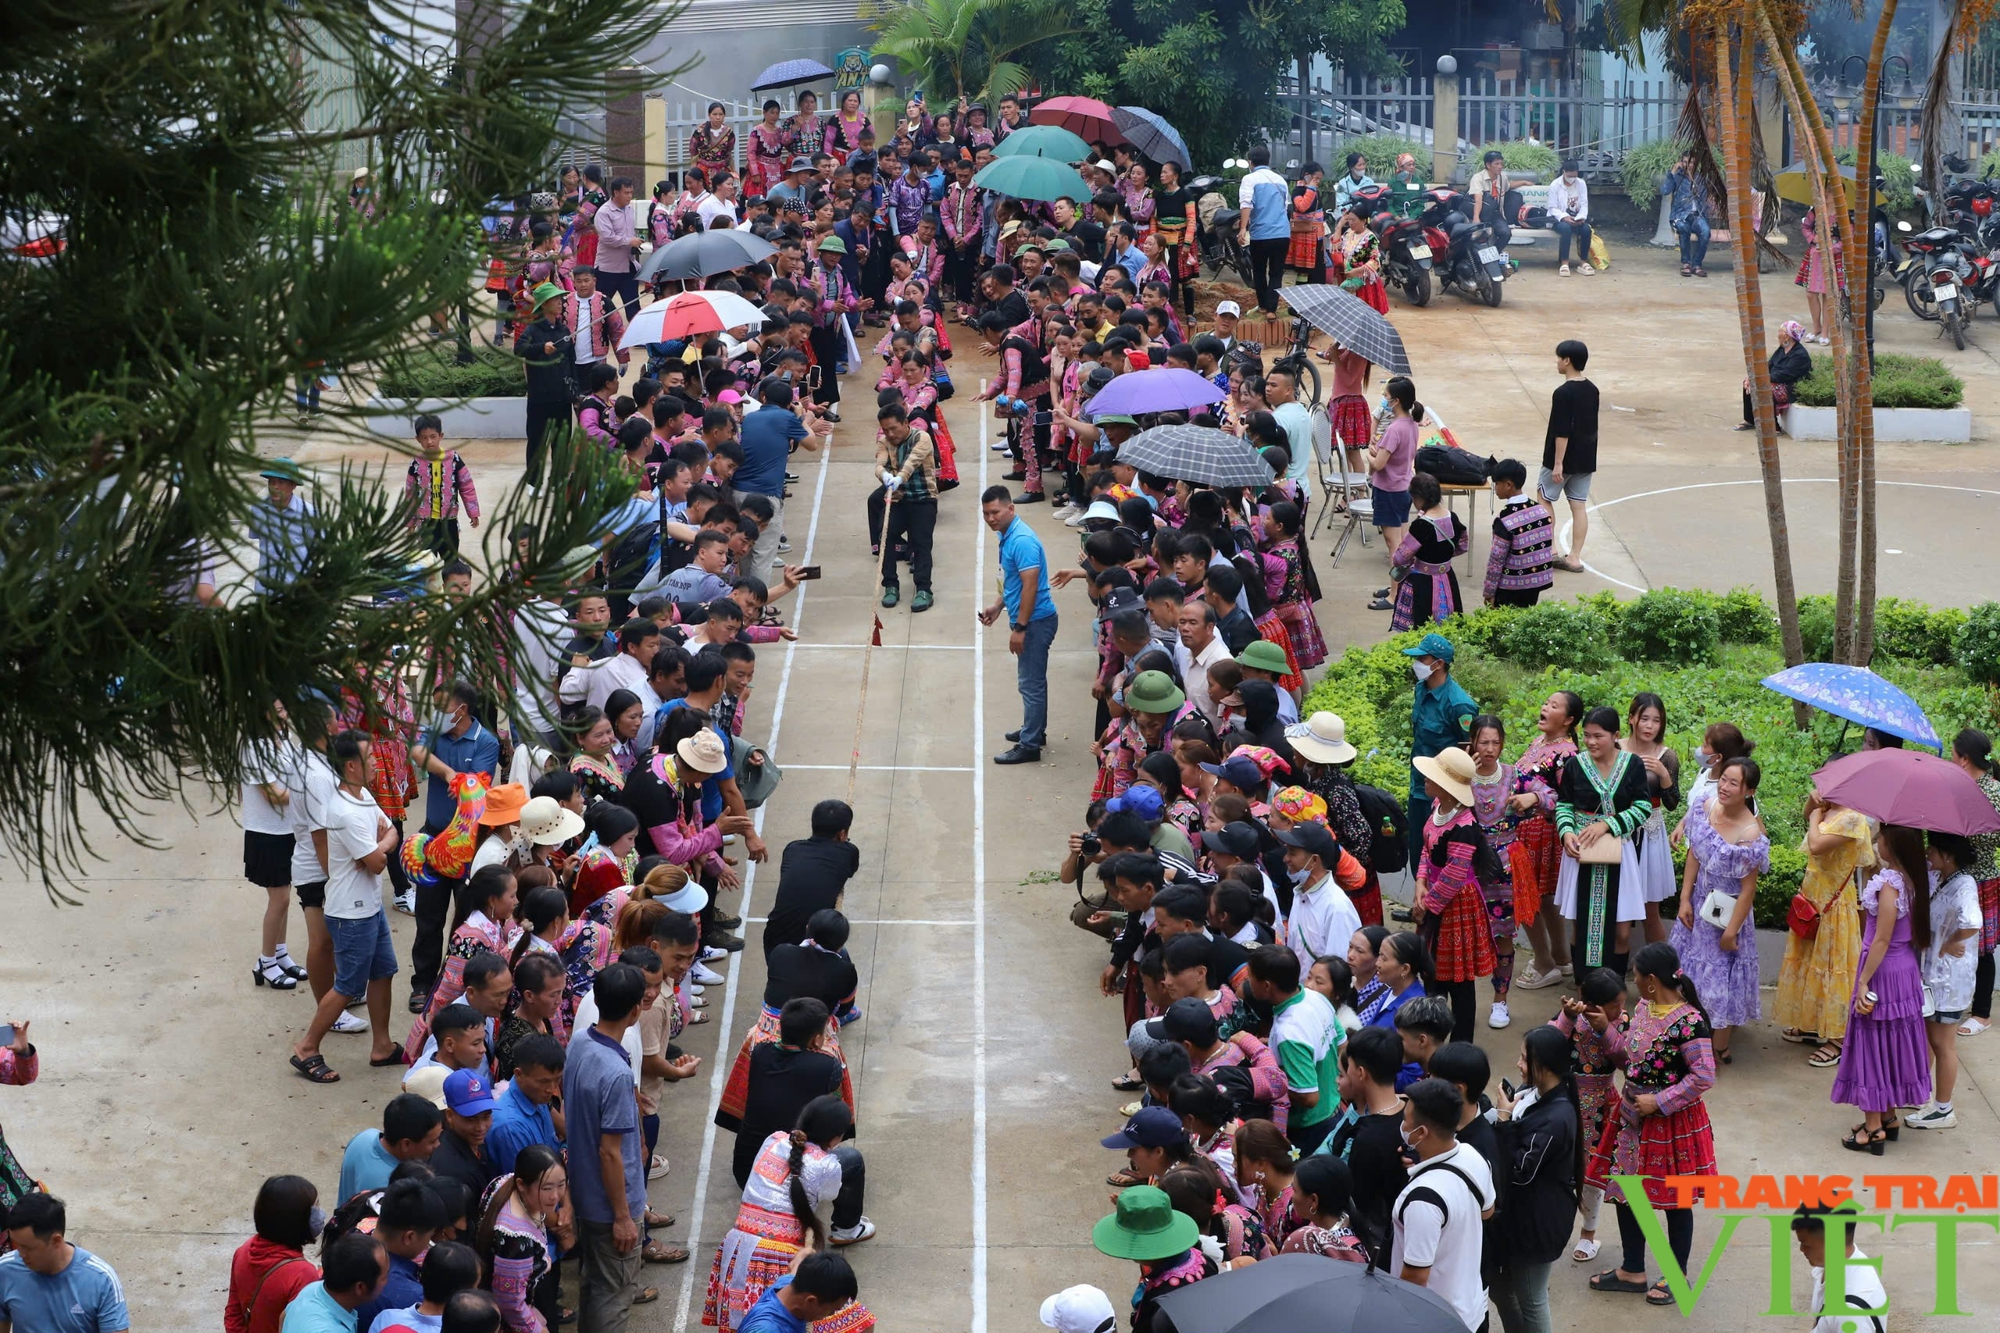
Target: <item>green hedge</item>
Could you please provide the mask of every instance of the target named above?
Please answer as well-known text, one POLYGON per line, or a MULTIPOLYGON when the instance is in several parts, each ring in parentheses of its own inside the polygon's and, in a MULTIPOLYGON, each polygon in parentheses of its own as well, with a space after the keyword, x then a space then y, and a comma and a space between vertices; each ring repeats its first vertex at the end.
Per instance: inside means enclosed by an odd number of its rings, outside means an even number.
POLYGON ((416 400, 437 399, 455 402, 484 397, 526 397, 525 363, 513 355, 482 344, 474 347, 472 364, 457 365, 455 342, 439 339, 415 348, 402 361, 382 367, 377 389, 383 398, 416 400))
POLYGON ((1659 180, 1671 171, 1687 147, 1686 143, 1670 140, 1655 140, 1629 148, 1620 159, 1620 180, 1627 197, 1641 213, 1650 213, 1657 208, 1660 200, 1659 180))
MULTIPOLYGON (((1795 730, 1791 702, 1760 685, 1763 677, 1782 668, 1773 610, 1756 591, 1740 587, 1725 594, 1661 588, 1625 604, 1608 593, 1524 609, 1481 608, 1436 627, 1458 647, 1454 676, 1486 710, 1499 713, 1509 731, 1508 753, 1517 753, 1532 735, 1541 702, 1556 689, 1574 690, 1590 705, 1606 704, 1624 713, 1633 694, 1649 689, 1664 697, 1668 715, 1667 741, 1687 762, 1708 722, 1732 720, 1754 741, 1763 776, 1759 802, 1773 842, 1772 871, 1760 880, 1755 916, 1760 925, 1777 928, 1804 871, 1802 810, 1812 774, 1832 753, 1842 723, 1816 712, 1807 731, 1795 730)), ((1986 603, 1967 612, 1885 597, 1877 604, 1877 671, 1913 696, 1944 736, 1966 725, 2000 733, 2000 641, 2000 603, 1986 603)), ((1347 651, 1311 690, 1301 710, 1338 712, 1358 750, 1355 778, 1399 794, 1407 788, 1412 684, 1405 649, 1430 631, 1428 627, 1347 651)), ((1823 614, 1826 635, 1819 652, 1809 632, 1808 656, 1823 660, 1831 643, 1831 599, 1802 598, 1802 621, 1823 614)))
POLYGON ((1329 183, 1341 174, 1346 154, 1350 152, 1362 152, 1368 176, 1385 185, 1393 173, 1395 160, 1400 154, 1409 153, 1414 157, 1418 170, 1425 181, 1431 181, 1434 168, 1431 146, 1415 139, 1389 134, 1373 134, 1345 140, 1325 164, 1329 183))
MULTIPOLYGON (((1884 353, 1877 356, 1873 381, 1874 406, 1885 408, 1956 408, 1963 402, 1964 384, 1941 359, 1884 353)), ((1816 358, 1811 374, 1793 387, 1794 402, 1811 407, 1834 407, 1836 403, 1833 357, 1826 355, 1816 358)))
POLYGON ((1487 152, 1496 150, 1502 153, 1504 165, 1509 172, 1532 174, 1538 183, 1548 183, 1558 174, 1561 158, 1555 150, 1541 143, 1523 140, 1483 144, 1476 155, 1475 161, 1482 163, 1487 152))

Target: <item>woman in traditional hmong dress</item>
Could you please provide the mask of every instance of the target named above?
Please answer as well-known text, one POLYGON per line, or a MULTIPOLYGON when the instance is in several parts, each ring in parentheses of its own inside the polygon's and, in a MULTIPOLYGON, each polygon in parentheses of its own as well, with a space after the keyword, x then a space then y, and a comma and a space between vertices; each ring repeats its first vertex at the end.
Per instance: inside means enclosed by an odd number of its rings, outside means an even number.
POLYGON ((1583 711, 1583 700, 1571 691, 1558 691, 1550 695, 1540 709, 1537 722, 1539 733, 1514 763, 1519 791, 1533 793, 1538 799, 1538 809, 1524 812, 1517 824, 1509 858, 1515 918, 1527 934, 1534 956, 1530 968, 1516 976, 1514 985, 1527 991, 1553 985, 1572 973, 1568 940, 1554 913, 1542 911, 1556 891, 1561 847, 1553 821, 1557 788, 1564 765, 1577 753, 1575 732, 1583 711))
POLYGON ((1573 1039, 1580 1139, 1584 1147, 1586 1172, 1579 1196, 1580 1234, 1571 1256, 1575 1262, 1588 1262, 1599 1254, 1598 1222, 1608 1180, 1591 1170, 1594 1148, 1602 1139, 1616 1100, 1614 1077, 1617 1066, 1608 1033, 1623 1020, 1625 997, 1624 978, 1599 968, 1580 977, 1580 998, 1563 997, 1561 1012, 1552 1024, 1573 1039))
POLYGON ((1499 863, 1500 874, 1480 882, 1496 958, 1493 976, 1494 999, 1488 1026, 1504 1029, 1510 1021, 1508 1002, 1514 967, 1514 940, 1516 925, 1512 876, 1512 851, 1521 819, 1527 812, 1540 810, 1537 794, 1523 789, 1517 769, 1500 758, 1505 742, 1504 726, 1498 717, 1482 714, 1471 723, 1470 740, 1475 772, 1471 782, 1475 817, 1499 863))
POLYGON ((784 121, 786 150, 792 153, 809 155, 823 150, 826 122, 818 113, 817 95, 809 90, 798 94, 796 113, 784 121))
POLYGON ((1300 542, 1303 516, 1298 505, 1287 502, 1273 505, 1264 522, 1270 541, 1265 554, 1283 563, 1283 575, 1276 592, 1267 587, 1274 610, 1288 632, 1295 661, 1302 670, 1316 667, 1327 661, 1328 651, 1312 607, 1316 594, 1309 558, 1300 542))
POLYGON ((781 182, 790 154, 788 150, 788 130, 780 122, 781 103, 774 99, 767 99, 762 105, 762 120, 748 130, 745 196, 750 198, 766 196, 771 188, 781 182))
POLYGON ((1389 307, 1385 286, 1380 275, 1378 238, 1368 227, 1365 206, 1357 203, 1342 215, 1332 235, 1332 267, 1337 281, 1377 312, 1386 315, 1389 307))
POLYGON ((1639 861, 1645 907, 1644 942, 1658 942, 1667 938, 1667 926, 1660 916, 1659 904, 1680 889, 1668 840, 1665 811, 1681 806, 1680 766, 1677 754, 1664 744, 1666 721, 1663 701, 1658 694, 1643 692, 1634 695, 1627 717, 1629 732, 1621 745, 1643 765, 1652 809, 1645 826, 1639 861))
POLYGON ((617 740, 612 721, 599 708, 587 707, 576 718, 578 753, 572 758, 569 768, 584 790, 587 807, 601 800, 616 802, 625 787, 626 775, 612 756, 617 740))
POLYGON ((1315 173, 1293 186, 1291 194, 1290 238, 1286 258, 1286 267, 1304 274, 1308 282, 1321 282, 1325 274, 1326 264, 1323 242, 1327 233, 1323 187, 1320 173, 1315 173))
POLYGON ((1598 707, 1586 714, 1583 731, 1585 751, 1566 761, 1558 786, 1554 820, 1564 848, 1557 880, 1555 908, 1572 925, 1574 965, 1578 972, 1605 966, 1622 977, 1626 969, 1631 923, 1645 919, 1637 845, 1652 809, 1640 760, 1619 746, 1619 717, 1614 709, 1598 707), (1579 856, 1607 836, 1621 842, 1619 859, 1612 863, 1581 863, 1579 856))
POLYGON ((1405 574, 1396 584, 1391 630, 1397 632, 1444 620, 1459 611, 1463 605, 1452 559, 1466 549, 1467 536, 1443 501, 1440 485, 1429 473, 1414 472, 1409 489, 1414 516, 1397 551, 1392 554, 1392 564, 1405 574))
POLYGON ((933 374, 933 360, 928 354, 914 351, 903 356, 900 366, 904 404, 912 416, 921 416, 929 423, 936 454, 940 492, 955 488, 961 482, 955 460, 955 445, 944 416, 933 374))
POLYGON ((481 1205, 477 1244, 488 1270, 489 1287, 500 1307, 505 1333, 546 1333, 557 1324, 560 1313, 559 1285, 548 1281, 555 1269, 559 1241, 566 1249, 574 1244, 573 1223, 560 1223, 558 1235, 551 1235, 550 1222, 563 1215, 562 1205, 567 1193, 567 1173, 556 1151, 537 1142, 520 1149, 513 1172, 499 1176, 488 1186, 481 1205))
POLYGON ((522 929, 514 920, 518 891, 514 875, 498 867, 480 871, 461 883, 457 892, 456 914, 437 982, 430 994, 424 1011, 413 1023, 402 1047, 411 1063, 420 1058, 437 1014, 465 995, 464 965, 482 951, 508 958, 522 929))
POLYGON ((1703 1096, 1714 1084, 1715 1068, 1708 1023, 1695 987, 1681 971, 1679 958, 1670 945, 1652 942, 1639 950, 1634 960, 1641 1002, 1625 1022, 1606 1031, 1615 1060, 1626 1071, 1619 1100, 1593 1155, 1591 1176, 1609 1181, 1607 1195, 1617 1206, 1623 1255, 1621 1266, 1590 1278, 1593 1291, 1644 1293, 1649 1304, 1670 1305, 1674 1299, 1664 1280, 1646 1285, 1646 1243, 1635 1212, 1637 1201, 1629 1199, 1616 1177, 1642 1177, 1645 1201, 1663 1218, 1670 1249, 1682 1272, 1688 1272, 1694 1213, 1666 1183, 1668 1177, 1713 1176, 1717 1169, 1714 1139, 1703 1096))
POLYGON ((1419 933, 1434 936, 1435 974, 1439 987, 1450 997, 1453 1015, 1452 1040, 1473 1040, 1477 977, 1493 976, 1495 961, 1482 884, 1498 875, 1498 864, 1473 812, 1475 761, 1462 749, 1450 748, 1435 756, 1421 756, 1413 761, 1433 805, 1422 831, 1422 850, 1414 867, 1419 933))
POLYGON ((851 88, 841 92, 838 113, 827 122, 821 147, 824 152, 835 157, 837 164, 845 162, 850 155, 860 149, 860 131, 870 123, 861 108, 862 97, 859 90, 851 88))
POLYGON ((726 124, 727 109, 722 102, 711 102, 708 107, 706 121, 691 132, 688 145, 688 155, 693 164, 702 169, 711 183, 720 179, 725 174, 734 174, 736 132, 726 124))

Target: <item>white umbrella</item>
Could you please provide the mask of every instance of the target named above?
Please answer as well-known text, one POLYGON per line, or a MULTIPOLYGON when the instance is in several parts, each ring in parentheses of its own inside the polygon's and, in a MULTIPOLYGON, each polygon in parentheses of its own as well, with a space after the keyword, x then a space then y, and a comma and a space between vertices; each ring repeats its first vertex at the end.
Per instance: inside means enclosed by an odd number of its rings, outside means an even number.
POLYGON ((760 329, 766 318, 762 309, 739 295, 718 291, 682 292, 664 301, 657 301, 640 311, 631 321, 619 344, 621 350, 641 345, 698 337, 737 327, 760 329))

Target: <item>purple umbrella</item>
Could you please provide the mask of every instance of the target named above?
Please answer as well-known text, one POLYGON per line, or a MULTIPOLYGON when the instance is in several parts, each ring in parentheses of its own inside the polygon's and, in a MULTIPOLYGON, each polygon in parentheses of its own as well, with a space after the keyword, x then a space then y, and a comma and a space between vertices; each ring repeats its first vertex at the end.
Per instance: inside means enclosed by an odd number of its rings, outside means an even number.
POLYGON ((1137 415, 1189 410, 1223 401, 1227 395, 1207 378, 1193 371, 1174 367, 1143 370, 1119 376, 1090 400, 1088 411, 1091 416, 1114 415, 1137 415))
POLYGON ((1824 712, 1938 750, 1942 741, 1920 707, 1904 692, 1866 668, 1818 662, 1791 667, 1763 679, 1765 687, 1824 712))
POLYGON ((1975 780, 1950 760, 1920 751, 1887 749, 1853 753, 1832 761, 1814 775, 1815 785, 1825 799, 1882 821, 1924 830, 1968 836, 2000 830, 2000 815, 1975 780))

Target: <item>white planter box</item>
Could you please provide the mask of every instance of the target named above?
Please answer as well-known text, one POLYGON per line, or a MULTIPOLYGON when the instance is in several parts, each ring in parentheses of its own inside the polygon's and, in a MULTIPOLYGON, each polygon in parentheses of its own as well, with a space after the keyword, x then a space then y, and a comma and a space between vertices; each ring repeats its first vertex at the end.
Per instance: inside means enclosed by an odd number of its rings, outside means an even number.
POLYGON ((411 434, 410 422, 418 414, 428 412, 440 416, 443 436, 447 439, 526 438, 526 399, 522 397, 472 399, 456 406, 448 406, 440 400, 411 401, 376 397, 370 405, 386 419, 376 428, 393 436, 405 437, 411 434))
MULTIPOLYGON (((1969 409, 1899 409, 1875 408, 1874 413, 1874 437, 1879 442, 1970 442, 1972 429, 1972 416, 1969 409)), ((1816 408, 1795 405, 1785 410, 1785 430, 1792 438, 1802 440, 1833 440, 1837 438, 1837 414, 1835 408, 1816 408)))

